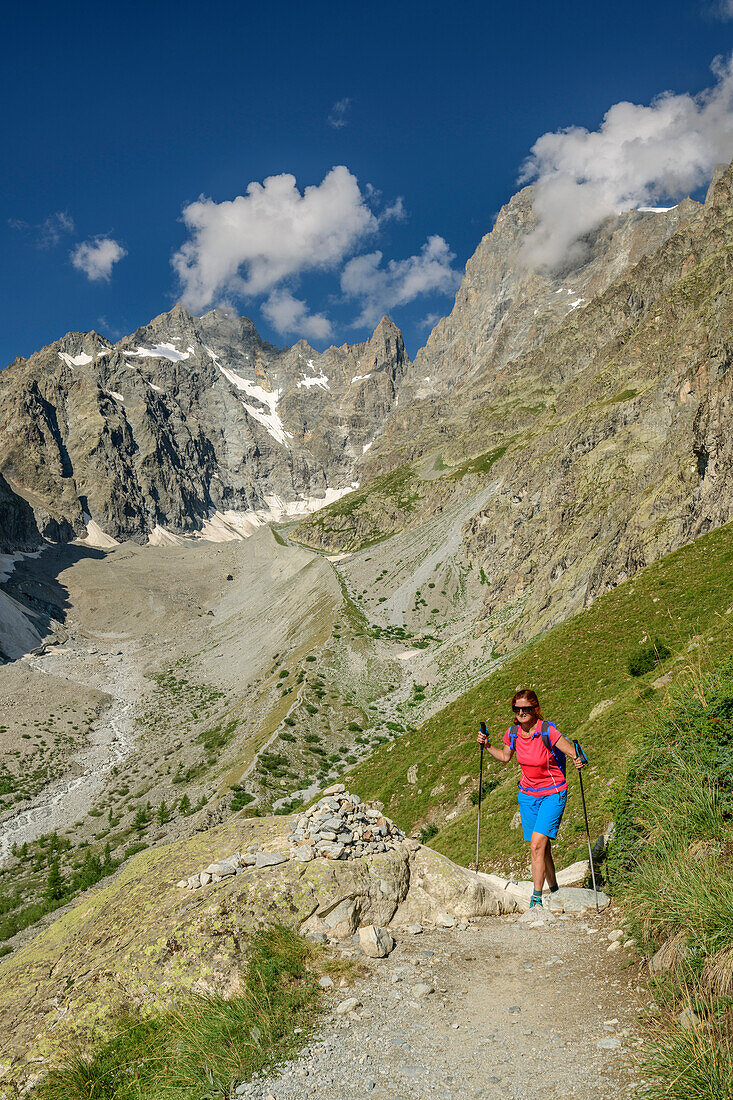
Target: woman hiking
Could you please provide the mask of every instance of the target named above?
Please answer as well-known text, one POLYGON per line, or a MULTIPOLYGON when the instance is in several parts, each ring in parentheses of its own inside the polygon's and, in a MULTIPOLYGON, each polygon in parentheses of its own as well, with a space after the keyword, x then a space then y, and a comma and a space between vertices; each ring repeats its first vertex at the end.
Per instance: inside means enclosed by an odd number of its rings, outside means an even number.
POLYGON ((552 894, 558 890, 555 868, 551 850, 551 840, 556 838, 567 799, 567 784, 565 774, 565 757, 569 755, 578 770, 584 766, 582 758, 576 754, 574 747, 552 724, 544 720, 536 693, 530 689, 520 689, 511 700, 516 723, 503 735, 504 748, 492 747, 486 734, 479 733, 478 742, 499 762, 508 764, 515 752, 520 766, 518 801, 524 839, 530 843, 532 874, 534 890, 529 907, 542 906, 542 892, 545 879, 552 894))

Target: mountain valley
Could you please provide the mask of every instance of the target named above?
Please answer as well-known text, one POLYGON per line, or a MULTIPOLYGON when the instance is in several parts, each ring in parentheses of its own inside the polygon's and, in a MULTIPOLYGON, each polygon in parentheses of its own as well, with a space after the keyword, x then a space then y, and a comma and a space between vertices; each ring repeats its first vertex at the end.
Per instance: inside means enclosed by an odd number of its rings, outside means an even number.
MULTIPOLYGON (((589 745, 593 835, 607 835, 644 700, 662 702, 698 659, 705 669, 730 655, 733 602, 731 391, 733 344, 733 167, 717 170, 704 205, 688 199, 668 210, 639 210, 606 219, 571 265, 553 272, 530 270, 522 261, 522 241, 535 224, 530 186, 509 201, 469 262, 452 310, 411 362, 398 327, 386 316, 366 342, 316 351, 304 341, 282 350, 262 340, 251 321, 220 308, 195 318, 181 304, 115 344, 94 332, 69 334, 0 373, 0 682, 4 696, 0 788, 0 937, 3 954, 30 960, 37 936, 46 945, 104 896, 140 869, 203 857, 208 838, 268 833, 340 779, 379 804, 407 834, 466 866, 474 859, 476 727, 482 718, 500 735, 512 691, 529 680, 549 699, 553 718, 589 745), (628 671, 631 651, 661 641, 667 650, 640 678, 628 671)), ((515 827, 515 776, 493 774, 486 791, 482 870, 525 875, 527 856, 515 827)), ((567 862, 587 855, 579 805, 572 804, 558 851, 567 862)), ((23 1060, 35 1041, 29 1019, 10 1057, 23 1060)), ((167 932, 157 925, 145 932, 153 945, 167 932)), ((184 912, 166 895, 171 922, 184 912)))

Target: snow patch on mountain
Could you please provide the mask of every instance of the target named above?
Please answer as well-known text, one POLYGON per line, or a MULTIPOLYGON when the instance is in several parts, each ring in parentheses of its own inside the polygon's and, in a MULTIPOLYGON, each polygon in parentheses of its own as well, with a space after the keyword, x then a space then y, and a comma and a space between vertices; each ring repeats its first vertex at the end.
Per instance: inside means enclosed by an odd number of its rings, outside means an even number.
POLYGON ((83 540, 85 544, 96 548, 105 549, 120 545, 118 541, 104 531, 96 521, 92 519, 88 513, 83 512, 83 518, 87 532, 86 538, 83 540))
POLYGON ((76 356, 72 356, 64 352, 58 352, 59 358, 63 361, 73 370, 74 367, 87 365, 94 361, 94 356, 82 352, 76 356))
POLYGON ((243 407, 252 417, 264 426, 273 439, 285 446, 289 446, 287 440, 294 437, 286 430, 277 411, 277 406, 281 390, 269 391, 222 366, 215 354, 207 346, 206 350, 212 357, 217 366, 224 376, 238 389, 245 392, 250 397, 258 401, 269 409, 267 413, 254 407, 242 400, 243 407))
MULTIPOLYGON (((297 388, 310 388, 317 385, 325 390, 330 390, 328 377, 322 371, 319 377, 303 377, 296 382, 297 388)), ((313 361, 309 361, 310 366, 313 361)))
POLYGON ((185 352, 178 351, 172 342, 162 342, 149 349, 138 347, 136 351, 126 350, 123 354, 138 357, 164 358, 172 362, 182 361, 188 359, 191 355, 195 355, 195 351, 193 347, 189 346, 185 352))

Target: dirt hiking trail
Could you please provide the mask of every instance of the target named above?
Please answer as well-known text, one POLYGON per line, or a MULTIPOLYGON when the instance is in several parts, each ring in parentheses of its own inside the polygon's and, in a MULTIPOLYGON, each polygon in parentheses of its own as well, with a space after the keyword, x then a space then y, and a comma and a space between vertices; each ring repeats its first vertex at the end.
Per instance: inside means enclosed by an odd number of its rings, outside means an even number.
POLYGON ((329 990, 328 1015, 310 1045, 276 1075, 239 1086, 237 1094, 253 1100, 361 1100, 367 1096, 376 1100, 560 1100, 563 1096, 613 1100, 630 1095, 639 1083, 629 1058, 639 1044, 639 1011, 650 998, 639 991, 638 966, 624 949, 607 953, 613 916, 560 918, 545 931, 519 923, 517 917, 481 918, 465 928, 426 930, 421 936, 397 932, 397 947, 387 959, 363 959, 367 973, 348 987, 329 990), (342 1016, 335 1010, 351 997, 359 1003, 342 1016))

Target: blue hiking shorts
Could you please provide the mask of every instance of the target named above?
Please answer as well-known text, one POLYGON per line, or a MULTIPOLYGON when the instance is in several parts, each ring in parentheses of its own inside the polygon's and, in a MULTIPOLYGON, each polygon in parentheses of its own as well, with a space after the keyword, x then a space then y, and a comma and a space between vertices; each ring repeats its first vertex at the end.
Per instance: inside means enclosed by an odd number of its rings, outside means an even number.
POLYGON ((530 842, 533 832, 537 832, 551 839, 555 839, 557 835, 567 800, 567 790, 561 792, 538 796, 529 795, 520 790, 518 794, 518 802, 521 818, 524 840, 530 842))

